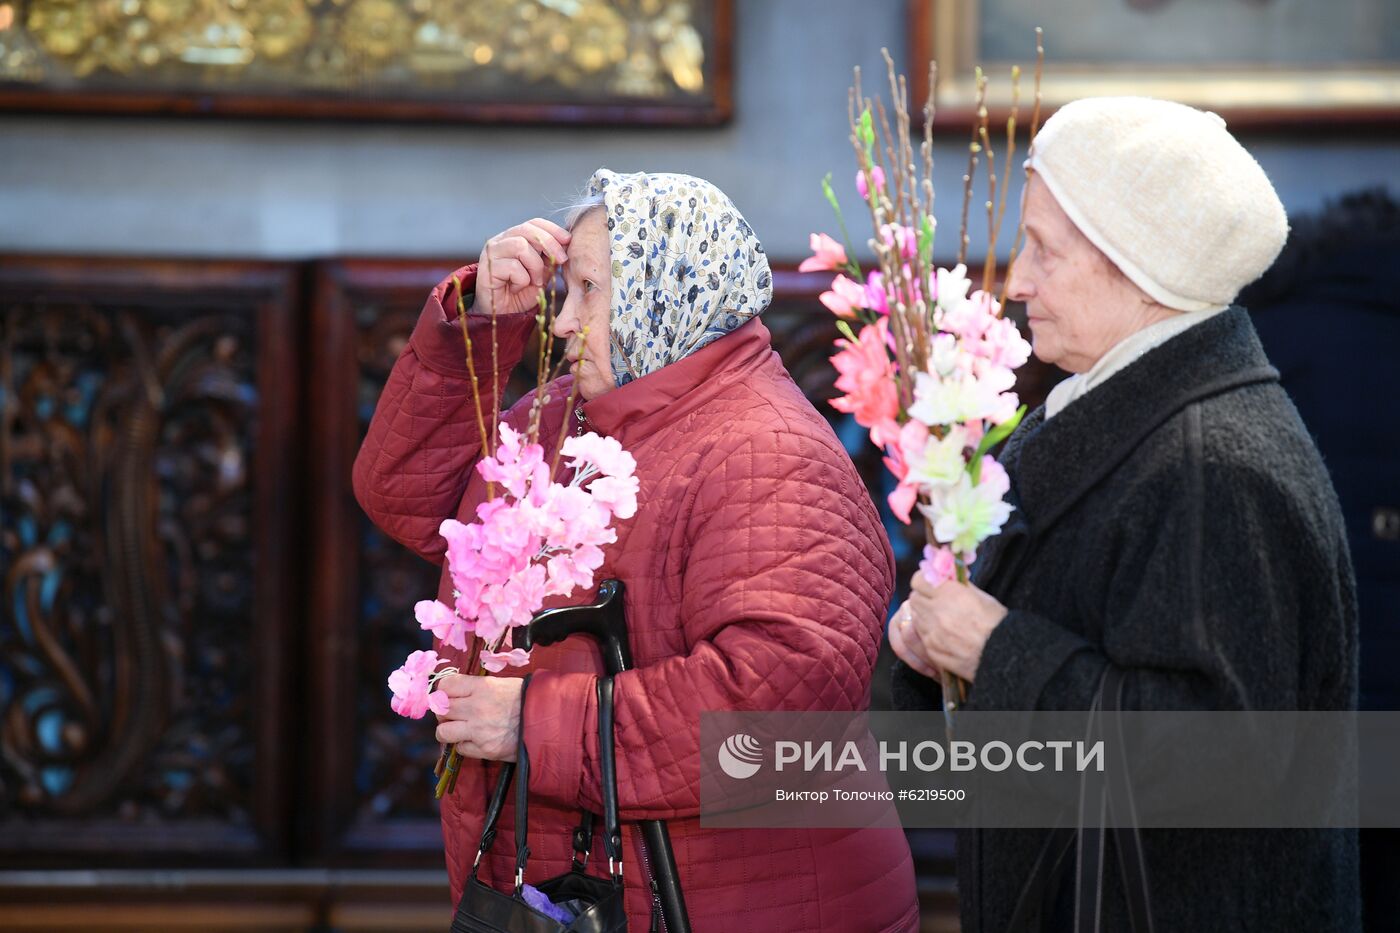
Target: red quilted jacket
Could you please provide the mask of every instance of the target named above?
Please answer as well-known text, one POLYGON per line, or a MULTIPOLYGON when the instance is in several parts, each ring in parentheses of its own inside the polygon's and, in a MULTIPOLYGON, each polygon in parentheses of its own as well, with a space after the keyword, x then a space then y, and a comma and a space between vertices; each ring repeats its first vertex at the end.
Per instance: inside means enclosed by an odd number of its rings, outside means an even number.
MULTIPOLYGON (((596 579, 623 579, 635 669, 617 676, 615 692, 619 803, 622 819, 665 818, 668 824, 695 933, 743 931, 901 931, 917 929, 918 914, 910 852, 899 829, 705 829, 699 822, 699 713, 706 710, 860 710, 869 705, 871 675, 893 586, 893 556, 866 490, 835 435, 788 376, 761 321, 756 319, 676 363, 564 412, 570 376, 552 386, 541 433, 549 450, 560 430, 593 430, 616 438, 635 456, 640 487, 636 517, 622 522, 596 579)), ((389 535, 435 563, 445 563, 439 523, 450 515, 469 522, 486 491, 475 465, 480 448, 460 326, 443 311, 456 307, 450 278, 433 291, 384 391, 354 468, 354 490, 366 513, 389 535)), ((525 879, 533 882, 567 871, 580 808, 601 812, 594 680, 602 665, 590 639, 574 638, 534 653, 533 672, 522 721, 530 758, 530 858, 525 879)), ((454 903, 468 876, 497 765, 467 758, 453 794, 442 802, 443 829, 454 903)), ((639 830, 624 825, 626 900, 631 929, 645 931, 652 920, 650 891, 639 830)), ((516 366, 534 323, 529 313, 498 317, 498 384, 516 366)), ((513 844, 505 828, 482 863, 482 878, 505 891, 513 878, 513 844)), ((489 318, 471 319, 477 375, 485 381, 492 369, 489 318)), ((528 415, 529 397, 503 417, 521 429, 528 415)), ((450 604, 451 586, 444 570, 438 596, 450 604)), ((474 265, 459 271, 466 289, 474 288, 474 265)), ((486 398, 488 426, 496 405, 486 398)))

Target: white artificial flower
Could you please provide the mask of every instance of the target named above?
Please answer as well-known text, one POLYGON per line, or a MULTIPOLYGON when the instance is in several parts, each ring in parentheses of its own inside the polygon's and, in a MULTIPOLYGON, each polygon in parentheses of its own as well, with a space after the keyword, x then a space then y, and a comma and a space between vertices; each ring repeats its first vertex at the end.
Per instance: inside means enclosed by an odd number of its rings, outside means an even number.
POLYGON ((972 283, 968 278, 965 264, 960 263, 951 270, 940 268, 936 269, 936 301, 938 306, 946 312, 956 308, 968 300, 968 296, 972 283))
POLYGON ((955 426, 941 439, 930 434, 922 450, 913 452, 908 460, 909 478, 923 488, 930 489, 956 483, 959 477, 966 474, 966 460, 964 451, 968 444, 968 432, 963 426, 955 426))
POLYGON ((1012 506, 1003 499, 1009 488, 1009 479, 1003 467, 987 455, 982 461, 980 481, 975 487, 965 471, 956 483, 933 491, 928 504, 919 504, 919 510, 932 522, 934 538, 959 553, 974 551, 983 541, 999 532, 1012 512, 1012 506))
POLYGON ((929 426, 950 425, 976 421, 987 421, 998 424, 1013 416, 1018 406, 1018 398, 1008 391, 1014 386, 1015 378, 1012 372, 1002 367, 988 367, 981 376, 958 372, 946 379, 926 372, 916 373, 915 400, 908 410, 909 416, 929 426))

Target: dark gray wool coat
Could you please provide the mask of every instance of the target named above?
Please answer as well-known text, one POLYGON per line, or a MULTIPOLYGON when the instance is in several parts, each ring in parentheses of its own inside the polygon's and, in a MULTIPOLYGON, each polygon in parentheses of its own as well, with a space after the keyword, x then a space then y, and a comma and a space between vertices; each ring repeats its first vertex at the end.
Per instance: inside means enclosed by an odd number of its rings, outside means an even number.
MULTIPOLYGON (((1156 347, 1046 422, 1043 407, 1030 414, 1009 440, 1000 458, 1010 474, 1015 512, 1000 535, 985 544, 972 579, 1010 609, 987 641, 967 707, 994 710, 1087 710, 1107 664, 1119 665, 1126 677, 1124 710, 1351 709, 1357 702, 1357 622, 1353 578, 1339 506, 1324 464, 1267 360, 1245 311, 1233 307, 1156 347)), ((1355 830, 1148 830, 1142 836, 1156 931, 1356 931, 1360 922, 1355 830)), ((957 839, 962 929, 967 933, 1003 931, 1048 830, 964 830, 957 839)), ((897 663, 892 684, 897 709, 937 709, 938 685, 897 663)), ((1130 929, 1111 840, 1103 899, 1104 931, 1130 929)), ((1067 929, 1072 908, 1071 871, 1048 929, 1067 929)))

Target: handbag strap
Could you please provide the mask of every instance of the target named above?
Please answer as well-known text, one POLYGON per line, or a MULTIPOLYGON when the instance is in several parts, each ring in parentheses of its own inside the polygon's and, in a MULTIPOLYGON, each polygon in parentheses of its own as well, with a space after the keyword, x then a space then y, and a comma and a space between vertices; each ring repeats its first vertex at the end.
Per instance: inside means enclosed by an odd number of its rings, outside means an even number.
POLYGON ((494 840, 496 833, 496 825, 499 819, 506 795, 509 789, 515 766, 513 762, 502 763, 498 780, 488 804, 481 838, 471 871, 472 878, 476 877, 481 859, 494 840))
MULTIPOLYGON (((1100 929, 1107 817, 1112 816, 1112 834, 1118 856, 1118 866, 1132 930, 1136 933, 1152 933, 1151 901, 1134 797, 1131 786, 1122 716, 1105 717, 1102 724, 1112 723, 1115 733, 1114 741, 1105 744, 1114 749, 1115 763, 1106 769, 1097 789, 1100 822, 1097 831, 1086 834, 1081 826, 1076 882, 1075 927, 1081 933, 1096 933, 1100 929)), ((1109 663, 1100 682, 1099 695, 1106 713, 1122 714, 1126 677, 1121 668, 1109 663)), ((1081 808, 1092 803, 1091 797, 1081 800, 1081 808)))
MULTIPOLYGON (((1007 929, 1011 933, 1038 930, 1052 917, 1061 881, 1069 865, 1071 853, 1076 853, 1076 860, 1083 847, 1076 847, 1075 843, 1083 834, 1082 818, 1075 827, 1059 827, 1059 819, 1042 847, 1032 868, 1030 875, 1019 896, 1007 929)), ((1099 709, 1102 703, 1103 684, 1101 679, 1088 712, 1085 730, 1085 743, 1090 742, 1095 734, 1099 709)), ((1081 793, 1080 813, 1082 817, 1083 801, 1086 791, 1083 775, 1079 789, 1081 793)))
MULTIPOLYGON (((1115 845, 1132 927, 1135 933, 1152 933, 1151 900, 1138 819, 1129 771, 1122 715, 1115 715, 1106 719, 1115 727, 1118 767, 1108 769, 1107 801, 1113 817, 1115 845)), ((1107 703, 1106 710, 1115 714, 1123 712, 1123 696, 1126 678, 1120 668, 1110 665, 1105 677, 1104 695, 1107 703)))
POLYGON ((574 830, 572 841, 574 854, 572 860, 572 866, 575 870, 582 871, 586 869, 590 854, 594 835, 595 816, 591 811, 583 810, 580 815, 580 823, 574 830))
MULTIPOLYGON (((1096 771, 1085 769, 1080 776, 1080 795, 1075 836, 1077 843, 1075 870, 1074 927, 1078 933, 1096 933, 1100 929, 1102 902, 1102 866, 1105 846, 1104 842, 1107 804, 1102 777, 1096 771), (1090 806, 1097 806, 1098 812, 1097 827, 1086 827, 1084 817, 1090 806)), ((1086 742, 1092 742, 1101 732, 1099 712, 1102 707, 1106 678, 1101 678, 1089 714, 1086 742)), ((1107 670, 1114 668, 1110 663, 1107 670)))
POLYGON ((515 787, 516 795, 516 804, 514 817, 515 829, 516 862, 515 869, 515 892, 518 897, 522 893, 524 872, 529 853, 528 840, 528 782, 530 768, 524 732, 524 701, 525 693, 533 673, 526 675, 522 684, 520 725, 518 733, 516 770, 518 774, 515 787))
POLYGON ((1130 781, 1122 716, 1100 717, 1101 712, 1122 713, 1126 678, 1121 668, 1109 664, 1102 678, 1090 709, 1086 742, 1101 734, 1105 723, 1112 722, 1117 734, 1113 747, 1116 767, 1106 767, 1103 779, 1091 771, 1081 776, 1080 815, 1075 828, 1054 828, 1044 843, 1016 905, 1008 931, 1035 930, 1052 915, 1061 880, 1069 865, 1069 853, 1075 852, 1075 904, 1074 927, 1076 931, 1097 931, 1101 925, 1102 883, 1108 822, 1113 822, 1112 832, 1133 933, 1152 933, 1151 901, 1135 804, 1130 781), (1085 827, 1083 816, 1092 805, 1099 808, 1098 827, 1085 827))
POLYGON ((600 677, 597 682, 597 695, 600 753, 601 787, 604 827, 604 847, 609 859, 609 871, 615 883, 622 884, 622 848, 617 793, 616 768, 614 740, 614 682, 612 677, 600 677))
POLYGON ((476 878, 481 860, 494 841, 503 805, 515 774, 519 770, 520 778, 516 785, 515 835, 516 839, 516 894, 520 893, 523 885, 523 872, 529 851, 526 842, 527 809, 526 792, 528 785, 529 764, 524 735, 524 704, 526 692, 533 674, 526 674, 522 681, 520 699, 522 712, 517 743, 517 762, 502 762, 496 786, 488 803, 481 837, 471 871, 471 877, 476 878))

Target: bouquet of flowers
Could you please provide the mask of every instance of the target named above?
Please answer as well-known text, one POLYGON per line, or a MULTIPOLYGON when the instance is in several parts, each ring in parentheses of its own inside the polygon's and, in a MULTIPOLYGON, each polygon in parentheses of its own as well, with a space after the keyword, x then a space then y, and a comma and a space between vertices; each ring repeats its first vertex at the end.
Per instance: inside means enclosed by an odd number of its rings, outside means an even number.
MULTIPOLYGON (((540 414, 548 400, 546 360, 551 356, 554 300, 541 290, 537 320, 540 342, 539 375, 527 431, 518 432, 502 421, 488 437, 459 281, 458 316, 464 337, 483 452, 476 468, 487 483, 487 500, 476 507, 476 521, 468 524, 449 518, 440 525, 452 587, 452 606, 435 599, 415 604, 416 622, 443 644, 466 652, 473 637, 482 674, 529 664, 530 652, 504 644, 513 629, 527 625, 549 596, 570 596, 577 589, 591 587, 603 557, 602 546, 617 540, 613 522, 634 516, 638 488, 633 457, 614 439, 591 432, 561 439, 548 459, 539 437, 540 414), (566 481, 555 480, 562 457, 569 474, 566 481)), ((410 718, 447 713, 447 695, 433 688, 439 678, 457 672, 430 650, 414 652, 388 679, 394 712, 410 718)), ((454 748, 439 759, 437 797, 452 789, 460 762, 454 748)), ((572 389, 566 407, 573 407, 572 389)))
MULTIPOLYGON (((1014 370, 1026 362, 1031 350, 1013 322, 1001 317, 1004 297, 991 294, 997 271, 996 240, 1005 209, 1006 186, 999 186, 986 106, 986 77, 977 71, 978 103, 964 183, 960 248, 952 269, 934 264, 934 192, 931 178, 934 68, 930 69, 921 154, 924 171, 918 172, 911 143, 906 84, 885 53, 895 120, 892 130, 884 104, 861 96, 859 68, 850 97, 849 116, 857 164, 855 186, 874 228, 868 243, 879 267, 864 274, 854 255, 844 216, 828 174, 821 188, 835 212, 844 244, 823 233, 811 234, 812 255, 798 269, 837 272, 821 301, 837 318, 836 389, 844 394, 830 403, 869 431, 897 483, 888 500, 893 514, 907 525, 915 508, 924 520, 926 542, 919 570, 936 585, 954 578, 964 583, 980 543, 999 532, 1013 508, 1003 499, 1010 488, 1006 472, 989 452, 1015 429, 1025 411, 1014 392, 1014 370), (974 289, 965 265, 968 218, 977 166, 983 158, 987 167, 988 248, 979 288, 974 289)), ((1013 103, 1007 125, 1005 178, 1015 147, 1020 74, 1013 68, 1013 103)), ((966 684, 947 672, 942 677, 948 717, 966 697, 966 684)), ((1039 29, 1032 138, 1038 125, 1043 48, 1039 29)), ((1007 268, 1014 261, 1023 231, 1018 229, 1007 268)))

